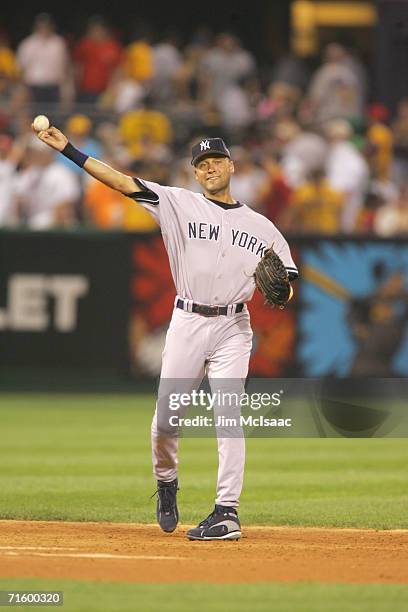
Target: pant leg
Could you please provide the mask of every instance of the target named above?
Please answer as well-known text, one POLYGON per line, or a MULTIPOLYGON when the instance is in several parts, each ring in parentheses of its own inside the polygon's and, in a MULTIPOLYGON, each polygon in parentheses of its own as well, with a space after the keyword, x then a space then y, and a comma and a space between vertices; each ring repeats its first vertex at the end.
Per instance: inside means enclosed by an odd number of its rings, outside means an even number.
MULTIPOLYGON (((252 332, 248 313, 242 313, 225 322, 209 361, 208 366, 208 375, 212 392, 228 393, 240 395, 245 389, 245 382, 248 372, 248 366, 252 345, 252 332)), ((216 428, 219 459, 216 496, 215 503, 226 506, 238 508, 243 483, 245 460, 245 441, 242 428, 239 424, 240 409, 238 405, 227 408, 223 406, 214 407, 214 415, 216 419, 220 415, 235 417, 237 424, 229 428, 221 426, 216 428)))
POLYGON ((204 376, 206 341, 208 332, 205 318, 199 315, 185 312, 179 309, 175 309, 170 323, 162 356, 162 363, 161 376, 155 413, 152 421, 151 434, 153 473, 156 479, 167 481, 174 480, 177 476, 178 461, 177 457, 178 447, 178 441, 177 428, 170 425, 169 420, 172 416, 184 416, 187 408, 174 411, 170 410, 171 404, 169 400, 174 394, 189 393, 194 389, 198 389, 204 376))

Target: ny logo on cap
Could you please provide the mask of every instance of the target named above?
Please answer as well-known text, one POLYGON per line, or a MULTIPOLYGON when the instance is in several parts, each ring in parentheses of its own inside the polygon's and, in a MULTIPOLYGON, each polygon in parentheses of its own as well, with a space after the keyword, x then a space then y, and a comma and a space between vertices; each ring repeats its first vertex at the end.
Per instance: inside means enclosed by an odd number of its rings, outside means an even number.
POLYGON ((210 149, 210 144, 208 140, 204 140, 200 142, 200 145, 201 151, 208 150, 210 149))

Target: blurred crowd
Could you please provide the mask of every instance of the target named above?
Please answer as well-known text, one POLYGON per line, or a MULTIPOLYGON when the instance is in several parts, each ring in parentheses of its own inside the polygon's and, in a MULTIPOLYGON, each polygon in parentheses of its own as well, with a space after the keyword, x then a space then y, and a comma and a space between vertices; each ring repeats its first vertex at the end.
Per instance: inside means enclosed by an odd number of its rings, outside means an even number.
POLYGON ((402 100, 394 116, 381 104, 372 99, 369 71, 355 53, 334 41, 322 49, 320 62, 312 68, 306 61, 289 52, 278 58, 271 66, 261 66, 235 35, 227 32, 214 35, 204 27, 195 32, 189 42, 181 44, 176 32, 170 32, 158 39, 146 24, 138 24, 126 42, 100 17, 91 18, 82 37, 59 35, 51 15, 39 14, 34 21, 32 32, 12 49, 5 32, 0 32, 0 226, 42 229, 83 226, 134 231, 157 231, 155 223, 140 206, 92 179, 71 162, 42 144, 30 129, 34 115, 46 113, 78 149, 132 175, 198 191, 190 164, 191 143, 205 136, 222 136, 230 147, 235 166, 232 187, 233 196, 271 219, 282 231, 309 234, 346 234, 390 236, 408 234, 408 100, 402 100))

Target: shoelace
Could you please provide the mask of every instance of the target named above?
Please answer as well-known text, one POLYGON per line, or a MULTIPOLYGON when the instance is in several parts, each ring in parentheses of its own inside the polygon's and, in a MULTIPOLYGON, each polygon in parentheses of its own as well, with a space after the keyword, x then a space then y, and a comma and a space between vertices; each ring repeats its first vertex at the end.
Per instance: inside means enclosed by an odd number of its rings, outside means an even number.
POLYGON ((200 522, 199 527, 207 527, 210 523, 213 518, 217 515, 222 515, 227 514, 224 510, 218 509, 214 509, 207 518, 200 522))
POLYGON ((179 487, 169 486, 161 487, 156 490, 150 498, 151 500, 155 495, 159 495, 163 511, 165 514, 171 512, 173 504, 174 504, 175 494, 179 487))
POLYGON ((215 509, 214 509, 207 518, 202 521, 199 525, 199 527, 207 527, 215 516, 219 514, 223 514, 223 511, 215 509))

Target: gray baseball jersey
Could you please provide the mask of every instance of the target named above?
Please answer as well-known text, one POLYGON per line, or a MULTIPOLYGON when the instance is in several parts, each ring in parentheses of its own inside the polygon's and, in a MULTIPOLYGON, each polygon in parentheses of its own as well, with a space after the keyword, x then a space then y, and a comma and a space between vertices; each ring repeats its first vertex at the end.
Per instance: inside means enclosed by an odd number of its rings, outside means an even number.
MULTIPOLYGON (((148 209, 160 225, 178 296, 190 301, 208 305, 231 305, 251 300, 255 287, 253 274, 257 264, 267 248, 273 246, 287 268, 290 277, 297 277, 297 271, 287 243, 275 226, 267 219, 241 203, 230 205, 208 199, 202 195, 180 188, 161 186, 153 182, 135 179, 142 190, 130 196, 148 209)), ((170 323, 162 356, 161 382, 151 431, 152 443, 153 473, 158 480, 173 481, 178 475, 178 437, 164 435, 161 424, 168 419, 166 408, 168 395, 173 391, 189 392, 198 386, 206 373, 212 387, 227 380, 228 385, 237 381, 242 387, 247 374, 252 341, 249 312, 246 307, 238 313, 231 311, 230 316, 205 317, 188 311, 175 308, 170 323)), ((216 504, 238 507, 243 481, 245 458, 245 436, 233 437, 217 431, 219 462, 217 483, 216 504)))
POLYGON ((281 258, 288 271, 290 278, 295 278, 298 274, 286 240, 272 222, 246 205, 239 203, 231 205, 208 199, 202 194, 192 192, 182 188, 163 186, 153 182, 135 179, 143 191, 134 193, 129 196, 145 207, 159 223, 168 255, 172 274, 178 295, 202 304, 217 305, 224 305, 250 301, 255 289, 253 274, 257 264, 267 248, 272 247, 281 258))

